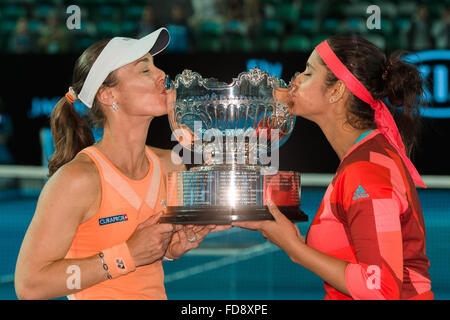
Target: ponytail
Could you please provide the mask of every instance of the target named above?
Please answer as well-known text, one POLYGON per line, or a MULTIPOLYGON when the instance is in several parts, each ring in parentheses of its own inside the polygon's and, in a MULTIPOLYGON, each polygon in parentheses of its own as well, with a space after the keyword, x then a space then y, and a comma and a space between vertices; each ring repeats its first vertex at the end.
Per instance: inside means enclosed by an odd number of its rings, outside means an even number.
POLYGON ((422 97, 423 93, 423 82, 417 67, 414 66, 401 59, 403 52, 395 52, 389 57, 383 79, 385 80, 384 95, 388 100, 393 109, 393 115, 405 146, 407 156, 411 154, 414 147, 418 141, 418 135, 421 125, 419 114, 417 107, 417 97, 422 97))
POLYGON ((79 115, 75 109, 72 103, 67 97, 63 97, 56 105, 51 115, 51 130, 55 148, 55 150, 49 162, 49 176, 51 176, 63 165, 73 159, 78 152, 94 143, 94 138, 88 122, 79 115))
MULTIPOLYGON (((78 152, 91 145, 95 142, 92 132, 90 128, 90 122, 95 127, 103 127, 105 123, 106 119, 99 102, 95 98, 88 114, 89 118, 89 122, 79 115, 73 106, 73 102, 77 99, 77 95, 81 90, 91 68, 98 56, 109 41, 109 38, 95 43, 85 50, 76 61, 73 74, 72 85, 69 89, 69 91, 63 98, 59 100, 52 112, 50 120, 51 124, 51 129, 55 150, 49 161, 49 176, 51 176, 62 166, 73 159, 78 152)), ((109 87, 117 85, 118 81, 113 71, 108 76, 102 84, 109 87)))

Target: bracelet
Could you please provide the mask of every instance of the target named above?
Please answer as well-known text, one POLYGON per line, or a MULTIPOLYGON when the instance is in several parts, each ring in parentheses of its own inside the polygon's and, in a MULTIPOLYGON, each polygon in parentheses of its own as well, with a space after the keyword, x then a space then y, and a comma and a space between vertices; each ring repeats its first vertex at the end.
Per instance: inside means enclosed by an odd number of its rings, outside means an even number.
POLYGON ((109 270, 108 266, 105 261, 103 252, 101 252, 97 255, 100 257, 102 264, 103 268, 105 271, 108 279, 111 280, 112 280, 112 277, 109 271, 109 270))
POLYGON ((163 256, 162 261, 172 261, 175 259, 171 259, 165 256, 163 256))

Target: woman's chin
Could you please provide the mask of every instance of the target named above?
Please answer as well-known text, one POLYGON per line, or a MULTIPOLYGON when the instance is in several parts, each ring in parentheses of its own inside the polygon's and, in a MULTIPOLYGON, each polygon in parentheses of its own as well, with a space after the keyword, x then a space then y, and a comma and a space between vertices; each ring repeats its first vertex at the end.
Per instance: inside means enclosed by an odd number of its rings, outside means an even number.
POLYGON ((298 104, 290 103, 288 105, 289 112, 293 115, 297 116, 301 116, 301 108, 298 104))
POLYGON ((288 102, 287 104, 289 112, 292 114, 293 114, 294 110, 294 104, 292 102, 288 102))
POLYGON ((142 113, 149 116, 153 117, 157 117, 167 115, 168 113, 168 108, 166 103, 164 102, 166 101, 160 101, 160 103, 156 104, 148 105, 144 107, 145 108, 141 110, 143 111, 142 113))
POLYGON ((160 110, 154 110, 156 109, 151 110, 152 112, 151 111, 151 116, 156 117, 164 116, 168 114, 167 109, 168 108, 164 108, 160 110))

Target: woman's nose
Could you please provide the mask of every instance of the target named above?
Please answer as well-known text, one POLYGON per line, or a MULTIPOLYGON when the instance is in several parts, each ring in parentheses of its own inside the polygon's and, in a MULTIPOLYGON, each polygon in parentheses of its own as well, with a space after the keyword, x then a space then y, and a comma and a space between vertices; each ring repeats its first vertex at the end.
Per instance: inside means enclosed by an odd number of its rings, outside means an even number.
POLYGON ((153 74, 157 75, 158 80, 163 79, 167 78, 166 77, 166 75, 164 71, 156 66, 156 65, 153 64, 153 74))
POLYGON ((159 78, 163 79, 164 81, 166 78, 166 76, 165 72, 160 69, 156 69, 158 70, 158 74, 159 78))
POLYGON ((156 67, 155 66, 155 70, 157 75, 157 82, 162 82, 164 85, 166 82, 166 77, 167 79, 166 73, 162 70, 156 67))

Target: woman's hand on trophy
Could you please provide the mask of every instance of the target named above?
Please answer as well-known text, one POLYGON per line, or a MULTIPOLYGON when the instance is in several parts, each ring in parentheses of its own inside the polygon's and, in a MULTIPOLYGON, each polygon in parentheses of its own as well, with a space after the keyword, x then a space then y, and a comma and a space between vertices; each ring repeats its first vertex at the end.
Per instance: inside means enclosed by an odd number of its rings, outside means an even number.
POLYGON ((275 220, 256 221, 234 222, 231 225, 247 229, 260 231, 264 238, 280 247, 282 249, 288 252, 291 247, 296 245, 298 242, 305 243, 304 237, 300 233, 298 227, 282 214, 276 205, 271 200, 267 200, 267 205, 274 219, 275 220))
POLYGON ((172 240, 171 240, 173 236, 181 226, 166 224, 157 223, 163 214, 163 210, 158 213, 153 215, 143 222, 139 224, 134 232, 126 242, 136 267, 153 263, 158 260, 163 256, 172 240))
POLYGON ((185 253, 190 250, 196 248, 201 243, 208 233, 212 231, 217 226, 213 225, 198 226, 186 225, 188 226, 183 226, 176 232, 174 234, 166 252, 166 257, 175 260, 179 258, 185 253))
POLYGON ((215 226, 212 230, 211 228, 210 232, 217 232, 227 230, 233 227, 232 225, 219 225, 215 226))

